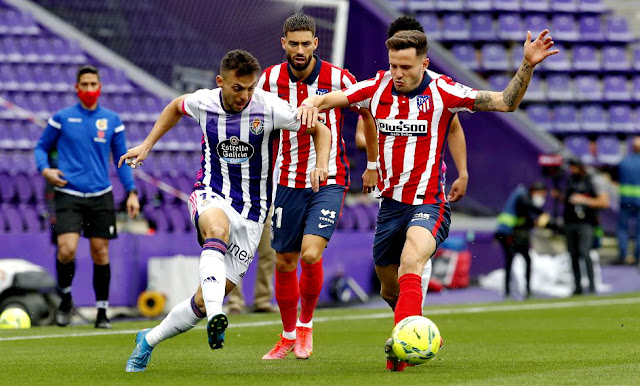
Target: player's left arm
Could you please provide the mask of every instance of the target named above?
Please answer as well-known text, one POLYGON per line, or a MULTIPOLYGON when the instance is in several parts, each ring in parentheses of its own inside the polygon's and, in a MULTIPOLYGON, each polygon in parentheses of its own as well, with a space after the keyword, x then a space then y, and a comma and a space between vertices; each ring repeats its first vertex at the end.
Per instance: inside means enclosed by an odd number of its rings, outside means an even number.
POLYGON ((364 108, 359 108, 357 112, 362 119, 359 119, 358 124, 362 126, 362 131, 365 142, 367 157, 367 166, 362 176, 363 180, 363 192, 368 193, 372 192, 378 182, 378 172, 377 168, 378 150, 378 139, 377 130, 374 118, 369 110, 364 108))
POLYGON ((461 199, 466 193, 469 176, 467 168, 467 156, 465 135, 457 114, 456 114, 453 119, 450 126, 448 138, 448 145, 458 173, 458 177, 453 183, 450 191, 446 199, 451 202, 455 202, 461 199))
MULTIPOLYGON (((140 206, 132 170, 128 165, 124 165, 124 167, 116 168, 120 181, 128 194, 126 205, 127 211, 130 218, 133 219, 139 214, 140 206)), ((116 125, 115 132, 112 138, 111 145, 111 150, 116 167, 120 159, 127 151, 125 133, 125 128, 121 121, 118 119, 116 125)))
POLYGON ((522 63, 514 76, 503 92, 486 91, 478 91, 475 100, 473 108, 474 111, 492 111, 511 112, 516 110, 522 99, 530 82, 533 73, 534 67, 546 58, 559 52, 559 50, 550 50, 554 44, 548 30, 543 30, 534 41, 531 41, 531 32, 527 31, 527 38, 524 44, 524 58, 522 63))
POLYGON ((307 98, 299 105, 297 116, 304 126, 313 127, 318 119, 318 113, 321 111, 349 106, 350 104, 349 100, 342 90, 338 90, 322 95, 315 95, 307 98))
POLYGON ((310 177, 313 191, 316 192, 319 190, 319 183, 327 180, 328 176, 328 163, 331 147, 331 133, 329 127, 318 121, 314 127, 309 127, 306 129, 306 133, 311 134, 316 152, 316 168, 311 171, 310 177))

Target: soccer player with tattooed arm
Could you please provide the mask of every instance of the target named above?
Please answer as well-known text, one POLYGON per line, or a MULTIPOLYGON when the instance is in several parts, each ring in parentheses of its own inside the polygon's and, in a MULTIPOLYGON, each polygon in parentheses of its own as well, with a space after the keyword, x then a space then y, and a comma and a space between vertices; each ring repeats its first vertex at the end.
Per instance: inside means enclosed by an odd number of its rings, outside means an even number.
MULTIPOLYGON (((551 50, 554 43, 545 29, 533 42, 529 31, 524 46, 524 60, 503 92, 475 90, 443 76, 433 79, 428 74, 427 37, 419 31, 403 31, 388 39, 386 45, 389 51, 389 71, 379 71, 373 79, 360 82, 343 90, 308 98, 299 106, 298 113, 303 123, 314 125, 320 111, 357 104, 370 110, 377 123, 378 133, 378 170, 380 177, 376 190, 382 200, 377 222, 373 251, 376 272, 381 282, 381 295, 394 310, 394 320, 396 324, 407 317, 422 314, 421 274, 425 265, 448 234, 450 222, 450 211, 443 185, 442 157, 450 120, 459 111, 492 111, 511 112, 516 110, 525 93, 535 66, 559 50, 551 50)), ((407 364, 398 360, 389 349, 387 357, 387 369, 391 371, 403 371, 407 364)))

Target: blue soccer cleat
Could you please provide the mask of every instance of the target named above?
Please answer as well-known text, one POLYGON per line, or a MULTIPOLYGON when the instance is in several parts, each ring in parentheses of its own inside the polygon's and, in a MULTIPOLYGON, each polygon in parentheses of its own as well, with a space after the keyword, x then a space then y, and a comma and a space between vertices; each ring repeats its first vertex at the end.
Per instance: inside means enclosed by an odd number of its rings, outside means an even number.
POLYGON ((207 325, 207 332, 209 344, 212 349, 219 349, 223 348, 224 344, 225 336, 225 331, 228 325, 228 321, 227 316, 223 313, 213 316, 209 321, 207 325))
POLYGON ((147 334, 152 329, 148 328, 142 330, 137 333, 135 341, 136 342, 136 346, 127 362, 125 370, 127 372, 144 372, 147 366, 150 359, 153 347, 149 346, 145 338, 147 334))

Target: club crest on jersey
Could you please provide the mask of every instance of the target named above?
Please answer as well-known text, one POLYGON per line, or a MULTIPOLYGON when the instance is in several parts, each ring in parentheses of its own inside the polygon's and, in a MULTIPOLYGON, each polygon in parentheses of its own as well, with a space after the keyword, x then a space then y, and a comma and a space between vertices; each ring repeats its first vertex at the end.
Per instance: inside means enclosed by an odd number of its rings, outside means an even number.
POLYGON ((97 129, 103 131, 107 130, 108 126, 108 119, 104 118, 102 119, 100 119, 96 120, 96 125, 97 129))
POLYGON ((322 89, 318 88, 316 91, 316 95, 323 95, 329 93, 329 89, 322 89))
POLYGON ((250 130, 253 134, 257 135, 261 135, 264 130, 264 124, 262 120, 257 117, 252 121, 251 125, 250 130))
POLYGON ((239 164, 247 161, 254 155, 254 147, 249 143, 242 141, 235 136, 232 137, 219 143, 216 148, 218 156, 223 160, 230 164, 239 164))
POLYGON ((431 98, 429 95, 420 95, 418 96, 417 97, 417 103, 419 111, 423 112, 424 113, 425 113, 432 109, 431 98))

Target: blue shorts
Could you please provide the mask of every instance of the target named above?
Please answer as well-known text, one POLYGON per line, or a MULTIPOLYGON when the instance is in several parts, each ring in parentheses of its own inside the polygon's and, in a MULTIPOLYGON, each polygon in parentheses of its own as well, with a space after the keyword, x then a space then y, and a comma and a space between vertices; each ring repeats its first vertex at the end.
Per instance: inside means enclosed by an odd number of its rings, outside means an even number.
POLYGON ((412 205, 403 203, 387 198, 383 198, 378 215, 373 247, 373 256, 375 264, 381 266, 400 263, 401 254, 405 243, 407 230, 412 226, 420 226, 430 231, 436 240, 436 248, 447 238, 450 225, 450 209, 448 204, 432 204, 412 205))
POLYGON ((332 184, 324 186, 315 194, 311 188, 291 188, 279 185, 277 187, 271 226, 272 232, 272 246, 277 252, 284 253, 301 251, 302 239, 306 234, 317 235, 329 240, 335 229, 341 212, 346 190, 344 186, 332 184))

